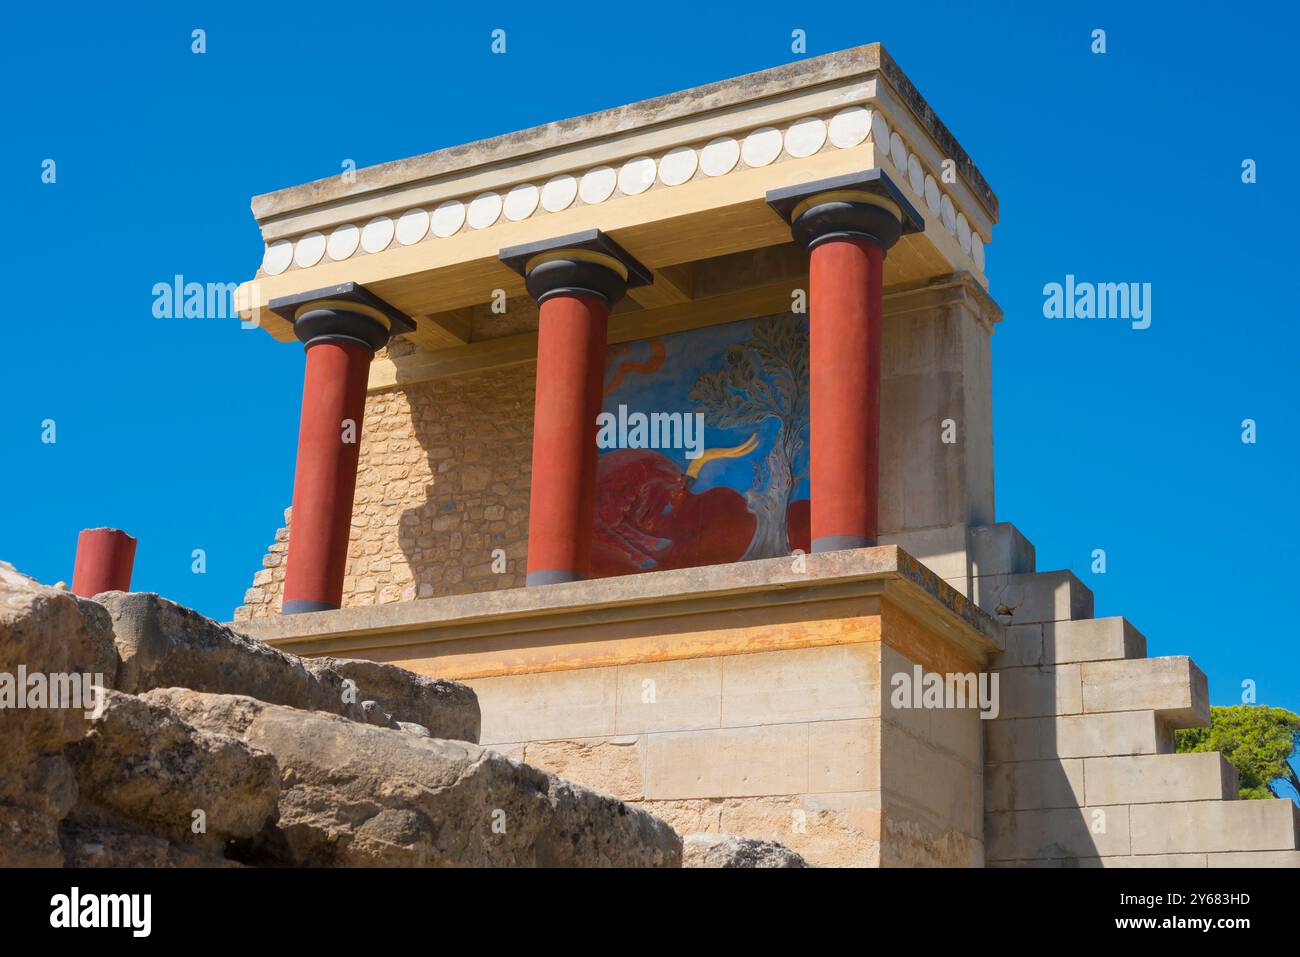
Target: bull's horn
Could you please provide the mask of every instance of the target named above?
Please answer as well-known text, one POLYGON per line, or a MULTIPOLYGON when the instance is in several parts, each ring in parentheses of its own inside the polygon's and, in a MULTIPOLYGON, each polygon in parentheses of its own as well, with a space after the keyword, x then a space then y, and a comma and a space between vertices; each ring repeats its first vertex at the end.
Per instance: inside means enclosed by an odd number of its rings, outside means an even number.
POLYGON ((697 477, 703 465, 712 460, 723 458, 738 458, 747 455, 756 449, 759 443, 756 432, 748 438, 744 443, 730 448, 717 448, 705 450, 699 457, 691 462, 686 474, 688 478, 693 479, 697 477))

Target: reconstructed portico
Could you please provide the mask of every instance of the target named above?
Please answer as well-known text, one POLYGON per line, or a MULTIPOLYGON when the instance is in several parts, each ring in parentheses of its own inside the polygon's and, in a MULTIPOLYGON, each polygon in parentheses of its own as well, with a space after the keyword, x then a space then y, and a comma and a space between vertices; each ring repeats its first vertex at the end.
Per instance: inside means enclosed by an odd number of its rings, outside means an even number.
POLYGON ((1091 592, 1068 572, 1036 572, 1033 545, 994 515, 990 338, 1002 314, 989 293, 984 254, 998 216, 997 199, 972 161, 884 49, 874 44, 607 111, 259 196, 252 203, 267 250, 242 299, 269 335, 308 349, 293 506, 235 620, 243 631, 303 653, 376 658, 474 685, 483 706, 484 743, 647 807, 684 830, 723 830, 784 841, 817 863, 971 865, 990 863, 1213 864, 1244 853, 1297 861, 1291 805, 1220 800, 1235 791, 1219 756, 1171 754, 1171 730, 1206 720, 1205 680, 1187 659, 1144 659, 1145 640, 1123 619, 1092 620, 1091 592), (598 445, 597 415, 623 408, 649 415, 700 414, 707 426, 698 449, 598 445), (896 676, 999 675, 999 713, 982 719, 973 703, 918 710, 891 700, 896 676))

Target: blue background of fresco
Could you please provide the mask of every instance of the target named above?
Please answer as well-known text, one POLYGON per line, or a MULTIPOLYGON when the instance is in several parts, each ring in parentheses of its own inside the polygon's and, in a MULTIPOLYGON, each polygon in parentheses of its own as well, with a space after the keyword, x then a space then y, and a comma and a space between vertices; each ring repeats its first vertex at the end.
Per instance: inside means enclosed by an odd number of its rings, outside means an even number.
MULTIPOLYGON (((630 373, 604 400, 603 410, 616 415, 619 403, 627 406, 628 412, 693 412, 702 409, 687 398, 702 373, 722 368, 726 345, 745 343, 756 318, 660 336, 666 350, 662 368, 650 374, 630 373)), ((713 460, 703 466, 691 490, 697 494, 715 487, 730 487, 743 495, 753 485, 753 462, 763 462, 781 426, 778 419, 770 417, 757 426, 723 430, 706 424, 704 449, 740 445, 757 431, 760 446, 743 458, 713 460)), ((790 501, 809 498, 808 461, 808 430, 801 429, 804 445, 795 461, 795 474, 803 476, 796 482, 790 501)), ((621 359, 644 360, 649 354, 648 340, 635 342, 631 352, 610 361, 606 381, 610 381, 621 359)), ((683 449, 659 449, 684 470, 691 464, 683 449)), ((789 317, 790 321, 798 321, 806 327, 806 320, 789 317)))
POLYGON ((1296 592, 1300 323, 1292 290, 1300 206, 1300 124, 1293 122, 1298 4, 1139 4, 1126 0, 1039 2, 820 3, 672 4, 601 6, 597 15, 547 5, 232 1, 218 4, 10 5, 0 37, 0 77, 6 90, 3 182, 6 340, 0 358, 0 556, 48 582, 70 577, 77 529, 112 523, 140 535, 137 583, 222 618, 238 605, 291 498, 303 352, 228 322, 153 320, 151 286, 180 272, 193 281, 231 282, 252 276, 264 248, 248 208, 251 195, 339 174, 345 158, 365 167, 802 59, 790 49, 791 30, 806 30, 809 57, 880 39, 976 163, 1000 199, 1002 217, 986 254, 993 294, 1007 315, 992 339, 997 511, 1035 542, 1041 569, 1071 568, 1095 591, 1097 615, 1126 615, 1147 635, 1150 655, 1191 654, 1208 675, 1213 703, 1237 703, 1244 679, 1257 681, 1260 701, 1300 710, 1296 592), (1153 327, 1136 333, 1122 323, 1044 320, 1042 287, 1071 273, 1088 280, 1153 283, 1153 327), (40 421, 58 419, 59 445, 40 444, 40 421), (508 30, 508 54, 490 54, 490 30, 508 30), (58 185, 40 183, 40 162, 58 159, 58 185), (192 548, 207 549, 208 574, 190 574, 192 548), (1259 444, 1241 444, 1240 422, 1258 420, 1259 444), (189 52, 194 27, 207 29, 208 54, 189 52), (1242 159, 1258 161, 1258 184, 1241 184, 1242 159), (1107 30, 1108 53, 1090 53, 1092 29, 1107 30), (1106 548, 1107 574, 1091 573, 1090 553, 1106 548))

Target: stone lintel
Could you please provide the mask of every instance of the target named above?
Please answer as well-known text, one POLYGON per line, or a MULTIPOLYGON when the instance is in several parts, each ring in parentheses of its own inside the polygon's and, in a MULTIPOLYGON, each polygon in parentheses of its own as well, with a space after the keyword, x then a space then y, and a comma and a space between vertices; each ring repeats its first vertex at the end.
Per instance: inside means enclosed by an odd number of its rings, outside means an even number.
MULTIPOLYGON (((803 571, 796 571, 793 557, 631 575, 526 589, 512 589, 232 623, 240 633, 299 654, 402 660, 421 656, 402 651, 449 641, 470 641, 503 653, 517 645, 565 641, 571 629, 594 624, 616 635, 633 626, 654 630, 654 620, 709 615, 714 621, 757 611, 778 614, 780 607, 832 602, 833 617, 843 617, 843 602, 860 605, 860 614, 878 614, 881 601, 903 611, 941 641, 980 664, 1004 647, 1004 627, 897 546, 879 546, 803 556, 803 571)), ((681 633, 675 625, 666 629, 669 636, 681 633)), ((734 647, 730 654, 756 649, 734 647)), ((662 657, 673 657, 670 647, 662 657)))

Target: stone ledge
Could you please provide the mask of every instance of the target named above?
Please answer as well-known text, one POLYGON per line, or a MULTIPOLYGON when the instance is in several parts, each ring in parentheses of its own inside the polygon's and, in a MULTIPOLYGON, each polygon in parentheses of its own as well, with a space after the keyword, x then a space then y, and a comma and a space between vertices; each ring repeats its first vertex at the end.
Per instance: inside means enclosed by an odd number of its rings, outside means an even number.
POLYGON ((512 634, 524 626, 531 630, 559 630, 594 620, 604 623, 648 620, 693 613, 714 613, 847 598, 880 597, 905 611, 981 662, 1004 647, 1004 627, 897 546, 879 546, 803 556, 804 571, 795 571, 790 557, 642 574, 531 588, 520 588, 231 623, 236 630, 266 643, 308 655, 340 653, 363 657, 377 649, 463 638, 469 628, 475 637, 512 634))

